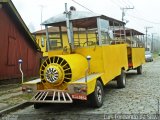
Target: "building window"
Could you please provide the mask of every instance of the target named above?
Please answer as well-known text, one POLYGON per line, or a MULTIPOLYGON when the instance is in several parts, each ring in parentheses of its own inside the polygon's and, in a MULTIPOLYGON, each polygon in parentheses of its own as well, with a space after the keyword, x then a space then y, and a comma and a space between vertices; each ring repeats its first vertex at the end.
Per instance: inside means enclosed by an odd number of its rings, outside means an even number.
POLYGON ((53 50, 58 46, 57 44, 57 40, 50 40, 50 49, 53 50))
POLYGON ((42 35, 41 40, 41 46, 44 47, 45 45, 44 37, 42 35))

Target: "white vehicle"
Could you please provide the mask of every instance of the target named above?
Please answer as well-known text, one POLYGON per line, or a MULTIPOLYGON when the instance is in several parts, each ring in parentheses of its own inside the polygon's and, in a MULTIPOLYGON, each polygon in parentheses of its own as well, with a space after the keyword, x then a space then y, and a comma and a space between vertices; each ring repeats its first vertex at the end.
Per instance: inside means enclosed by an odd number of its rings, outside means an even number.
POLYGON ((153 57, 151 52, 149 51, 145 51, 145 61, 148 62, 152 62, 153 61, 153 57))

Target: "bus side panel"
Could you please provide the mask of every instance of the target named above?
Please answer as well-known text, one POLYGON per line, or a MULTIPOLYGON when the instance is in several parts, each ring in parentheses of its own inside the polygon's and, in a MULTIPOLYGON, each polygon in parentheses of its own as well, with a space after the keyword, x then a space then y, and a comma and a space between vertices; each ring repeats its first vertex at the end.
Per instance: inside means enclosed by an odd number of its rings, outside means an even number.
POLYGON ((105 71, 103 77, 101 78, 105 81, 105 85, 106 84, 117 76, 120 75, 121 71, 121 68, 124 68, 126 70, 128 69, 128 65, 127 50, 127 46, 128 45, 124 44, 119 45, 121 44, 117 45, 113 45, 107 46, 103 46, 103 52, 104 70, 105 71))
POLYGON ((145 49, 143 48, 131 48, 132 53, 131 51, 132 55, 132 60, 133 68, 135 68, 143 64, 144 62, 145 64, 145 49))
MULTIPOLYGON (((77 48, 75 49, 75 53, 80 54, 86 58, 89 54, 91 56, 90 65, 90 73, 104 73, 103 63, 102 48, 101 46, 91 46, 89 47, 77 48)), ((85 75, 85 70, 84 73, 85 75)))

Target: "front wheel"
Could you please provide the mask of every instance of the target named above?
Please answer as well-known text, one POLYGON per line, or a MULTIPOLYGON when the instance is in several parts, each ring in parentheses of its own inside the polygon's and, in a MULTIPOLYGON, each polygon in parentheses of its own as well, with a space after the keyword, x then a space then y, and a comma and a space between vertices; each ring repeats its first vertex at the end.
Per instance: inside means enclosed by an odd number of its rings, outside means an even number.
POLYGON ((142 74, 142 65, 141 65, 137 67, 137 74, 142 74))
POLYGON ((124 71, 122 68, 121 73, 117 78, 117 84, 118 88, 125 88, 126 84, 126 76, 125 69, 124 71))
POLYGON ((98 108, 102 106, 103 104, 104 93, 102 83, 98 80, 95 87, 95 91, 89 95, 89 100, 91 107, 98 108))

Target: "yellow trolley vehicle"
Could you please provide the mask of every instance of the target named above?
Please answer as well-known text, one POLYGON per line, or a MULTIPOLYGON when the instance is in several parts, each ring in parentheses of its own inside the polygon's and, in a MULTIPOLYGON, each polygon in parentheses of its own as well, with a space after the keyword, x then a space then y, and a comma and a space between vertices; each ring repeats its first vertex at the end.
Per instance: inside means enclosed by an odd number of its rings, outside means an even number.
POLYGON ((73 11, 72 9, 69 11, 66 9, 64 13, 53 17, 43 22, 43 26, 44 24, 46 29, 47 46, 48 56, 43 62, 40 68, 40 79, 28 82, 23 83, 23 90, 26 91, 36 93, 31 100, 34 104, 34 108, 38 108, 40 104, 47 103, 72 103, 74 99, 84 100, 88 100, 92 107, 101 107, 103 103, 103 96, 104 98, 103 88, 108 82, 116 78, 118 87, 120 88, 124 88, 126 84, 126 71, 130 69, 135 69, 142 65, 144 61, 144 53, 143 48, 139 48, 133 49, 127 44, 124 23, 120 21, 106 16, 93 13, 89 12, 73 11), (50 36, 47 28, 51 26, 54 27, 59 27, 59 34, 54 35, 50 36), (61 27, 66 27, 67 31, 67 39, 63 39, 63 34, 61 31, 61 27), (134 55, 137 51, 141 59, 137 59, 134 55), (73 27, 77 31, 75 34, 73 31, 73 27), (132 64, 132 66, 129 66, 129 63, 132 64))

